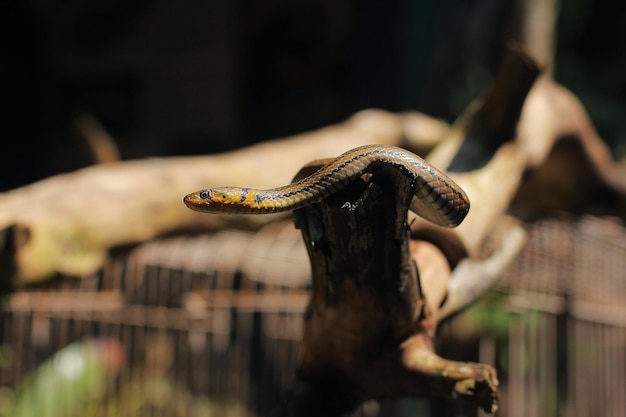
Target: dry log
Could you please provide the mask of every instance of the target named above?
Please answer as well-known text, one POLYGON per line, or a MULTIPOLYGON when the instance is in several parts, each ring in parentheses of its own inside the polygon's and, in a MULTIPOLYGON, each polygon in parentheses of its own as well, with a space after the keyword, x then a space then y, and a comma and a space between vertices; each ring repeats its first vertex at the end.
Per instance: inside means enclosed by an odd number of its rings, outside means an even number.
POLYGON ((219 155, 149 159, 97 165, 71 173, 57 176, 0 195, 0 275, 5 286, 18 286, 46 279, 58 273, 70 276, 80 276, 97 272, 111 247, 146 241, 158 236, 178 231, 206 231, 244 222, 248 228, 272 221, 274 217, 232 217, 202 216, 187 210, 182 203, 182 197, 191 190, 224 184, 269 187, 287 183, 300 166, 312 159, 335 155, 359 145, 373 143, 398 145, 403 137, 402 117, 382 111, 369 110, 359 113, 343 123, 285 139, 271 141, 244 149, 219 155))
MULTIPOLYGON (((622 217, 626 216, 626 174, 623 168, 614 161, 607 146, 598 135, 579 100, 567 89, 544 76, 533 82, 538 73, 538 68, 532 59, 518 45, 512 45, 492 88, 483 99, 477 100, 459 120, 449 136, 431 151, 426 159, 439 168, 448 168, 449 174, 468 194, 473 205, 466 221, 454 232, 470 255, 476 254, 494 222, 504 213, 509 212, 525 220, 559 211, 580 213, 595 205, 622 217), (607 208, 607 201, 614 205, 607 208)), ((414 228, 425 228, 424 221, 415 221, 414 228)))
MULTIPOLYGON (((354 182, 326 201, 298 210, 294 213, 296 225, 301 231, 312 265, 312 294, 305 314, 301 358, 295 381, 275 411, 275 416, 296 417, 321 416, 338 417, 354 409, 365 400, 385 400, 411 396, 429 396, 467 399, 491 413, 497 409, 497 380, 494 368, 486 365, 445 360, 435 354, 433 340, 437 323, 427 303, 419 273, 410 253, 410 233, 407 214, 412 195, 409 180, 390 167, 382 166, 373 171, 371 176, 354 182)), ((449 267, 445 261, 436 272, 440 277, 449 267)))
POLYGON ((74 123, 76 132, 85 140, 95 163, 108 163, 120 161, 120 153, 114 139, 94 116, 86 114, 77 117, 74 123))
POLYGON ((569 90, 547 78, 540 78, 530 92, 518 126, 517 152, 526 156, 524 177, 511 204, 510 212, 525 220, 561 212, 579 213, 586 212, 598 212, 626 218, 626 169, 614 160, 609 148, 598 134, 582 104, 569 90))
MULTIPOLYGON (((583 213, 593 208, 602 213, 626 217, 626 171, 612 159, 609 149, 597 134, 582 105, 573 94, 547 77, 540 77, 533 85, 538 69, 531 58, 519 46, 513 45, 489 93, 471 106, 466 115, 462 116, 448 138, 437 146, 427 157, 430 162, 453 171, 460 169, 466 172, 449 172, 450 176, 466 191, 473 204, 467 219, 455 230, 453 236, 430 228, 420 219, 413 222, 414 237, 436 242, 439 250, 444 252, 453 265, 452 277, 442 280, 442 268, 427 287, 436 292, 434 304, 445 294, 445 305, 433 310, 440 320, 453 314, 468 305, 493 285, 524 244, 525 238, 523 231, 502 214, 511 213, 523 221, 558 212, 583 213), (481 260, 476 258, 486 237, 500 224, 507 224, 498 247, 490 259, 481 260)), ((414 259, 423 258, 421 265, 429 265, 431 256, 414 252, 414 259)))

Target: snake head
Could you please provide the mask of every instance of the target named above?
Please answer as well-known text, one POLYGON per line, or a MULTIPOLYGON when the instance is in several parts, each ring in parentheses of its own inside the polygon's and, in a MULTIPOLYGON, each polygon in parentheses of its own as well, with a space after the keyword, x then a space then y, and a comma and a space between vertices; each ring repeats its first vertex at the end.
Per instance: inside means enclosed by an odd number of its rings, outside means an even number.
POLYGON ((240 204, 246 197, 247 189, 234 187, 218 187, 210 189, 205 189, 186 195, 183 200, 184 204, 189 208, 195 211, 214 213, 232 213, 234 207, 240 204))

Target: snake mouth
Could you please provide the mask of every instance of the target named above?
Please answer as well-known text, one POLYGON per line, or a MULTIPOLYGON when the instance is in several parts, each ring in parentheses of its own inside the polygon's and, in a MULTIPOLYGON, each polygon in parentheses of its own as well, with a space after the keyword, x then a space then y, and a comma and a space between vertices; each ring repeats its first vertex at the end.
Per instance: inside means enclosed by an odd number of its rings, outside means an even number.
POLYGON ((188 208, 196 211, 200 211, 200 205, 196 196, 197 193, 187 194, 183 199, 183 202, 188 208))

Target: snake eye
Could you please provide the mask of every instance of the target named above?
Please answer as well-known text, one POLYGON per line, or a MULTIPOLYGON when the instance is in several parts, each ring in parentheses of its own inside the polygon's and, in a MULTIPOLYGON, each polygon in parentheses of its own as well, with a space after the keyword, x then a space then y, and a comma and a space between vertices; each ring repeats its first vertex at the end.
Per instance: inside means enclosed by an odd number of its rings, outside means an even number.
POLYGON ((208 190, 202 190, 201 192, 200 190, 199 197, 202 199, 206 199, 208 198, 210 194, 208 190))

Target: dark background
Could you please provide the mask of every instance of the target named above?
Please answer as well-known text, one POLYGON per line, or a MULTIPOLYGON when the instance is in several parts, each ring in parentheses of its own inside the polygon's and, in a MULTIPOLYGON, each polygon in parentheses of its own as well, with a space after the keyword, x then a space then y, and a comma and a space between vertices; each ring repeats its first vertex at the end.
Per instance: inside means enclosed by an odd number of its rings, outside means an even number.
MULTIPOLYGON (((360 109, 374 107, 394 111, 414 109, 452 122, 472 98, 484 91, 499 62, 508 40, 520 38, 522 17, 517 3, 497 0, 391 0, 384 2, 372 0, 238 0, 180 1, 114 0, 68 1, 32 0, 3 3, 0 7, 0 71, 2 106, 2 138, 0 190, 7 190, 58 173, 71 171, 92 163, 84 140, 77 135, 73 126, 77 116, 87 113, 96 117, 116 140, 123 159, 219 152, 271 138, 289 135, 341 121, 360 109)), ((626 153, 626 124, 623 120, 626 110, 626 3, 585 0, 562 1, 557 30, 557 53, 554 77, 581 97, 601 134, 619 157, 626 153)))

